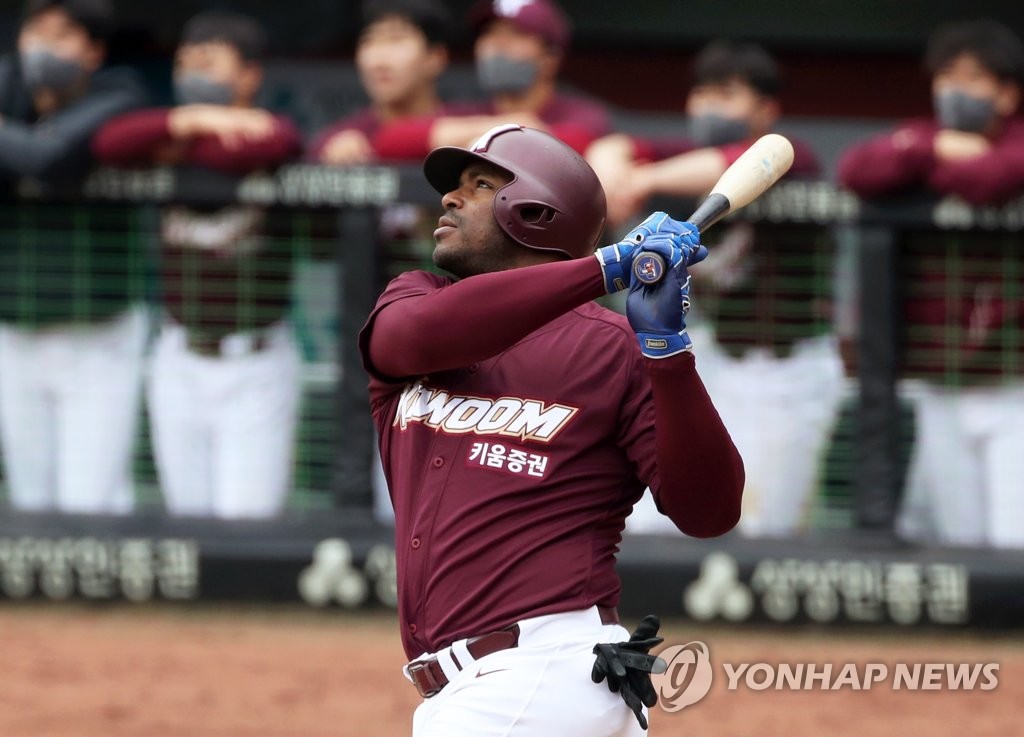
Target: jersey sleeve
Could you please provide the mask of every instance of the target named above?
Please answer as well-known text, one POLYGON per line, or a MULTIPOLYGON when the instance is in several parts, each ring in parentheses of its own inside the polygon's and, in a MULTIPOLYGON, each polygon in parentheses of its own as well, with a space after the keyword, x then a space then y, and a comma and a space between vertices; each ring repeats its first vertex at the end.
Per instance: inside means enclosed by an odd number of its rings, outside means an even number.
POLYGON ((903 126, 894 132, 873 138, 850 147, 840 158, 838 166, 838 178, 841 184, 862 197, 876 197, 915 187, 925 187, 928 176, 935 164, 933 149, 935 130, 932 125, 911 123, 903 126))
POLYGON ((358 346, 363 366, 370 378, 370 386, 371 400, 383 393, 387 393, 405 381, 409 377, 390 377, 378 371, 374 366, 370 357, 370 338, 377 315, 386 307, 400 300, 412 297, 425 295, 447 284, 451 283, 451 279, 423 271, 410 271, 402 274, 392 280, 378 299, 373 310, 358 337, 358 346))
POLYGON ((743 463, 696 370, 694 356, 688 353, 661 360, 643 358, 637 348, 632 352, 621 416, 620 446, 635 466, 639 479, 650 487, 658 508, 684 533, 696 537, 712 537, 729 531, 738 521, 744 481, 743 463))
POLYGON ((991 150, 983 155, 961 161, 938 161, 930 178, 930 185, 940 194, 956 195, 975 205, 991 205, 1000 204, 1024 192, 1024 126, 1014 123, 1012 129, 994 142, 991 150))

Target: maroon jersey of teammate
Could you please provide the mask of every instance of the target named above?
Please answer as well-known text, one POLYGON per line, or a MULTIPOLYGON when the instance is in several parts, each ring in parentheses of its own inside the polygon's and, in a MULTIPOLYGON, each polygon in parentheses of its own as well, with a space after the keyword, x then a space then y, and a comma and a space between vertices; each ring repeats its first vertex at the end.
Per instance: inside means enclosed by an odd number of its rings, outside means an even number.
MULTIPOLYGON (((635 159, 640 162, 661 161, 701 147, 686 137, 676 137, 650 138, 632 137, 632 141, 635 159)), ((814 177, 820 173, 820 166, 816 155, 811 147, 803 141, 787 136, 794 148, 794 159, 786 177, 814 177)), ((716 147, 723 155, 726 165, 731 165, 747 150, 754 141, 750 139, 721 145, 716 147)))
MULTIPOLYGON (((904 300, 904 318, 909 325, 904 369, 907 374, 957 383, 974 380, 990 381, 994 375, 1024 374, 1024 351, 1019 342, 1005 339, 1024 317, 1024 306, 1019 298, 1022 282, 1019 270, 1005 267, 1014 258, 1000 237, 973 233, 969 249, 944 247, 937 256, 934 234, 906 239, 904 259, 904 276, 911 285, 904 300), (942 259, 943 269, 935 268, 935 258, 942 259)), ((935 140, 941 129, 936 120, 912 120, 892 132, 851 147, 840 159, 839 182, 863 197, 875 197, 923 189, 942 195, 956 195, 976 205, 997 204, 1024 193, 1024 121, 1009 118, 991 139, 988 153, 959 160, 943 160, 935 154, 935 140)))
POLYGON ((935 138, 941 129, 937 120, 921 119, 906 123, 892 133, 883 135, 852 147, 841 158, 838 169, 840 182, 862 196, 872 197, 914 190, 927 189, 940 194, 956 195, 976 205, 998 204, 1024 192, 1024 121, 1017 119, 1007 120, 1000 131, 990 139, 991 148, 983 155, 957 160, 943 160, 935 155, 935 138))
MULTIPOLYGON (((164 211, 162 221, 162 291, 164 305, 177 323, 220 337, 226 334, 268 326, 284 317, 290 305, 290 256, 286 239, 268 237, 265 213, 261 208, 243 205, 206 208, 177 206, 164 211)), ((195 164, 236 176, 281 164, 299 154, 301 139, 295 126, 285 117, 273 117, 270 134, 229 147, 215 135, 205 135, 184 142, 174 139, 169 122, 171 109, 162 108, 129 113, 112 121, 99 131, 93 141, 93 150, 100 163, 121 166, 144 166, 162 162, 195 164)))
MULTIPOLYGON (((421 160, 430 150, 431 129, 438 120, 447 116, 494 116, 498 114, 491 100, 451 102, 441 114, 399 120, 380 127, 373 135, 372 142, 381 159, 402 160, 421 160)), ((575 150, 582 153, 596 139, 611 131, 608 113, 600 103, 582 97, 556 92, 537 114, 537 118, 548 127, 551 134, 568 144, 575 150)))
MULTIPOLYGON (((736 523, 743 484, 742 463, 697 373, 692 353, 657 360, 644 357, 625 318, 591 302, 606 291, 600 263, 589 253, 584 257, 475 274, 458 280, 417 271, 397 276, 380 298, 360 337, 360 351, 369 374, 372 410, 395 512, 400 614, 404 647, 410 657, 444 647, 459 639, 497 630, 527 617, 618 604, 621 587, 613 566, 625 519, 647 485, 661 508, 685 534, 704 537, 724 533, 736 523)), ((470 239, 475 229, 448 194, 445 237, 470 239)), ((547 248, 583 256, 579 244, 547 248)))

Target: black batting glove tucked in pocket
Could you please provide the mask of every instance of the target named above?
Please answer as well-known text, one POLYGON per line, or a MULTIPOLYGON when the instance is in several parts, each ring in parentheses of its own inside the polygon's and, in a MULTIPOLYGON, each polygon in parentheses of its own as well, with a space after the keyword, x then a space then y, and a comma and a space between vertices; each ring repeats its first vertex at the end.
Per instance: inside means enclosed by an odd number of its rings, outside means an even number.
POLYGON ((651 674, 664 673, 667 669, 667 664, 659 658, 649 654, 650 650, 663 642, 663 638, 656 636, 661 625, 656 615, 648 615, 643 619, 627 642, 596 644, 593 650, 597 657, 592 670, 592 679, 596 684, 605 679, 611 692, 619 694, 627 705, 635 714, 641 727, 646 730, 649 725, 643 711, 644 706, 651 708, 657 704, 657 694, 651 681, 651 674))

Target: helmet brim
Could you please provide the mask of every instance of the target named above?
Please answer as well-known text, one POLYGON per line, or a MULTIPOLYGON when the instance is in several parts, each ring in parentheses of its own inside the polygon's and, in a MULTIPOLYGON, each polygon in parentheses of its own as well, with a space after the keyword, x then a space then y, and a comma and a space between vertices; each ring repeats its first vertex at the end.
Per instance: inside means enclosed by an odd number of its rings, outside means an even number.
POLYGON ((507 172, 511 176, 515 176, 506 167, 487 156, 454 146, 445 146, 432 150, 424 160, 423 171, 428 183, 439 193, 443 195, 458 188, 462 172, 471 164, 481 162, 497 167, 507 172))

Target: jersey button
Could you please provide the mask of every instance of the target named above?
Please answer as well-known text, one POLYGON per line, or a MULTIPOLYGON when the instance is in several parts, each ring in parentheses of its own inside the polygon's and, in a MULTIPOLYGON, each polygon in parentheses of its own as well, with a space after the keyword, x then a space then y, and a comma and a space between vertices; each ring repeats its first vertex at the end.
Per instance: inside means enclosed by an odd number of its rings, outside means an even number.
POLYGON ((433 468, 440 468, 444 465, 445 461, 443 457, 438 456, 433 458, 432 462, 433 468))
POLYGON ((468 369, 470 373, 474 373, 478 372, 479 368, 480 368, 479 363, 472 363, 468 368, 468 369))
POLYGON ((414 623, 409 625, 409 632, 412 634, 416 634, 417 630, 417 625, 414 623))
POLYGON ((413 538, 411 541, 411 546, 414 550, 418 550, 421 546, 421 542, 420 538, 416 537, 418 538, 413 538))

